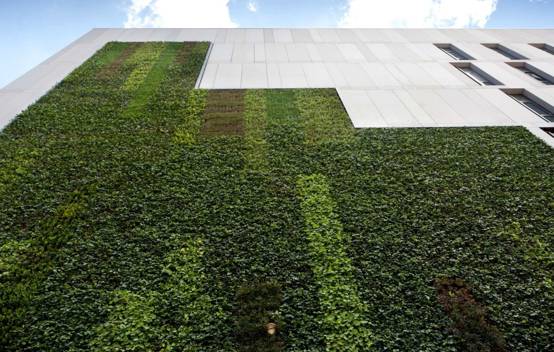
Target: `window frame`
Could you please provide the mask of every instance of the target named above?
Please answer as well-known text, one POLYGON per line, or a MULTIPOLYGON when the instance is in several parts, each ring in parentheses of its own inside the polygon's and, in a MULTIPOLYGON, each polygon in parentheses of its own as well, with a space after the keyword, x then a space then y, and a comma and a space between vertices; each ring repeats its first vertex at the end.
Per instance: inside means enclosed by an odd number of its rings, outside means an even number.
POLYGON ((521 72, 527 76, 530 77, 546 86, 550 86, 554 85, 554 77, 543 71, 534 66, 527 62, 506 62, 506 64, 521 72))
POLYGON ((475 60, 475 58, 474 58, 456 46, 450 43, 434 43, 435 46, 451 58, 457 61, 462 61, 475 60), (451 51, 457 54, 458 56, 452 54, 447 51, 447 50, 451 51))
POLYGON ((528 91, 524 89, 504 89, 503 92, 518 103, 548 123, 554 123, 554 107, 544 101, 536 96, 532 94, 528 91), (523 97, 525 99, 519 99, 519 97, 523 97))
POLYGON ((510 60, 528 60, 528 58, 512 49, 509 48, 504 45, 497 43, 482 43, 483 46, 490 49, 507 58, 510 60))
POLYGON ((554 46, 551 45, 546 43, 530 43, 528 44, 538 49, 546 52, 552 55, 554 55, 554 46))
POLYGON ((451 62, 451 65, 467 77, 479 85, 484 87, 491 86, 502 86, 503 83, 489 74, 472 63, 464 62, 451 62))

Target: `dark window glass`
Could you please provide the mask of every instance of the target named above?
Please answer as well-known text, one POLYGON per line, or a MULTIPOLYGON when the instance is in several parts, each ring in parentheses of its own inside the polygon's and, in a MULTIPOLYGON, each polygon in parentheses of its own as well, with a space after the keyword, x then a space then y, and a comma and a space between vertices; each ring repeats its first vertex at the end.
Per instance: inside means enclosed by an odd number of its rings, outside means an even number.
POLYGON ((442 46, 437 45, 437 47, 448 55, 456 60, 472 60, 473 58, 454 46, 450 45, 442 46))
POLYGON ((462 67, 456 67, 467 76, 477 83, 484 86, 495 85, 499 84, 495 80, 485 74, 480 72, 476 70, 471 66, 466 66, 462 67))
POLYGON ((536 114, 545 120, 549 122, 554 122, 554 113, 538 103, 523 94, 509 94, 510 96, 522 105, 536 114))
POLYGON ((493 50, 502 55, 512 60, 516 60, 525 59, 527 58, 515 52, 500 45, 494 44, 496 45, 484 45, 487 47, 492 50, 493 50))
POLYGON ((513 67, 517 69, 531 77, 547 85, 553 85, 554 83, 546 77, 541 74, 538 72, 532 69, 526 64, 527 65, 519 66, 515 66, 513 67))

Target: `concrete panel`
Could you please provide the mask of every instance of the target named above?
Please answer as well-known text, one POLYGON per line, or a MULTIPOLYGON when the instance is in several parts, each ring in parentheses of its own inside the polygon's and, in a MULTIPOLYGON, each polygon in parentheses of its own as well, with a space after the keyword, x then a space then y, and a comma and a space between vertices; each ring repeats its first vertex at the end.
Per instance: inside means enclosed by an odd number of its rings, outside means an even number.
POLYGON ((254 45, 254 61, 257 62, 266 62, 266 51, 265 44, 261 43, 258 43, 254 45))
POLYGON ((265 64, 255 63, 257 64, 244 64, 242 68, 242 77, 241 88, 247 89, 248 88, 268 88, 267 69, 265 64))
POLYGON ((364 55, 360 52, 355 44, 347 43, 349 44, 338 44, 338 47, 343 57, 349 62, 361 62, 366 61, 364 55))
POLYGON ((435 127, 437 126, 436 122, 432 119, 430 115, 425 112, 422 107, 418 105, 418 104, 406 90, 397 89, 399 90, 393 90, 396 95, 417 121, 420 126, 425 127, 435 127))
POLYGON ((274 34, 272 29, 263 29, 264 35, 264 43, 275 43, 275 39, 274 34))
POLYGON ((279 73, 281 78, 282 88, 300 88, 308 86, 304 72, 301 64, 297 63, 282 63, 278 64, 279 68, 279 73))
POLYGON ((292 29, 291 32, 293 39, 294 43, 313 43, 314 41, 309 30, 307 29, 292 29))
POLYGON ((291 62, 310 62, 311 60, 308 50, 305 44, 290 43, 292 44, 287 44, 285 45, 287 53, 288 59, 291 62))
POLYGON ((490 75, 494 78, 500 81, 504 85, 509 86, 513 88, 519 88, 532 86, 534 82, 527 81, 525 77, 519 77, 514 69, 503 62, 479 62, 474 65, 479 68, 483 71, 490 75))
POLYGON ((375 83, 371 79, 368 73, 364 69, 361 64, 353 63, 338 63, 337 66, 342 75, 346 80, 348 87, 353 88, 363 88, 367 87, 370 88, 375 87, 375 83))
POLYGON ((444 101, 464 119, 466 126, 480 126, 493 124, 491 122, 481 108, 476 104, 466 95, 461 90, 444 89, 434 90, 444 101))
POLYGON ((245 29, 236 28, 238 29, 229 30, 227 34, 226 41, 226 43, 234 43, 232 44, 240 43, 244 43, 246 39, 246 34, 245 29))
POLYGON ((338 89, 338 93, 350 117, 355 128, 384 127, 388 127, 388 125, 368 96, 364 90, 358 90, 338 89))
POLYGON ((425 62, 417 64, 436 81, 441 85, 445 87, 463 87, 466 85, 464 81, 460 80, 449 71, 457 70, 457 69, 448 64, 444 64, 433 62, 425 62))
POLYGON ((263 29, 246 29, 245 32, 245 42, 248 43, 254 44, 259 43, 263 43, 264 41, 264 36, 263 29))
POLYGON ((232 59, 231 61, 234 63, 253 63, 255 60, 254 45, 252 44, 235 44, 234 47, 232 59))
POLYGON ((376 87, 382 88, 399 87, 401 83, 396 79, 395 79, 393 74, 388 70, 384 64, 376 62, 374 63, 369 63, 365 62, 367 63, 362 63, 362 66, 367 73, 370 77, 371 81, 375 84, 376 87))
POLYGON ((406 46, 416 53, 424 61, 450 61, 453 59, 433 44, 429 43, 407 43, 406 46))
POLYGON ((345 62, 346 60, 338 49, 337 45, 335 44, 321 43, 323 44, 316 44, 316 46, 322 59, 327 62, 345 62))
POLYGON ((214 42, 217 43, 225 43, 226 41, 228 31, 230 31, 231 30, 223 29, 217 29, 217 30, 214 42))
POLYGON ((324 60, 323 59, 316 45, 317 44, 310 43, 308 44, 306 44, 306 48, 308 51, 310 57, 310 61, 315 62, 321 62, 324 60))
POLYGON ((203 89, 211 89, 214 87, 217 71, 218 65, 214 63, 210 63, 206 65, 199 87, 203 89))
POLYGON ((240 87, 241 86, 242 64, 231 64, 223 63, 218 65, 217 75, 214 84, 214 89, 228 89, 240 87))
POLYGON ((314 88, 330 88, 335 87, 334 81, 323 63, 303 63, 302 67, 305 74, 307 83, 309 87, 314 88))
POLYGON ((380 113, 389 127, 420 127, 420 125, 416 118, 412 115, 399 98, 390 90, 369 90, 367 93, 369 97, 380 113))
POLYGON ((285 46, 284 44, 276 43, 266 43, 265 46, 265 55, 267 62, 288 62, 288 58, 285 46))
POLYGON ((267 65, 268 87, 269 88, 281 88, 282 86, 282 81, 280 76, 278 64, 273 64, 269 63, 267 65))
POLYGON ((341 87, 347 87, 348 83, 343 75, 340 70, 337 63, 324 63, 325 66, 334 83, 334 86, 338 88, 341 87))
MULTIPOLYGON (((476 89, 465 89, 461 91, 478 107, 480 113, 483 117, 483 121, 490 125, 505 126, 516 125, 517 123, 511 119, 490 102, 480 95, 476 89)), ((481 89, 486 91, 486 88, 481 89)))
POLYGON ((390 62, 394 62, 399 61, 398 59, 390 49, 389 46, 381 43, 368 43, 366 45, 375 57, 380 61, 390 62))
POLYGON ((313 41, 317 43, 321 43, 324 41, 321 35, 320 34, 318 29, 309 29, 311 37, 312 37, 313 41))
POLYGON ((341 42, 341 41, 335 29, 332 29, 328 28, 326 29, 318 29, 317 31, 319 34, 320 38, 322 38, 323 42, 330 43, 337 43, 341 42))
POLYGON ((420 107, 436 122, 437 126, 442 126, 446 127, 455 126, 465 126, 465 120, 455 111, 435 92, 431 90, 422 89, 418 90, 414 89, 407 90, 411 96, 420 107))
POLYGON ((519 124, 534 126, 540 125, 543 120, 539 117, 499 90, 484 89, 480 89, 475 91, 500 110, 513 121, 519 124))
POLYGON ((209 58, 210 62, 219 63, 230 63, 233 56, 234 44, 225 44, 215 43, 212 47, 209 58))
POLYGON ((291 35, 291 30, 287 29, 274 29, 273 31, 276 44, 277 43, 289 43, 293 42, 292 33, 291 35))
POLYGON ((429 86, 438 86, 441 84, 433 78, 428 73, 424 71, 422 67, 417 64, 413 63, 397 63, 395 65, 401 73, 403 75, 408 79, 411 85, 418 86, 428 87, 429 86))
POLYGON ((358 37, 355 32, 350 29, 343 29, 339 28, 335 30, 340 40, 340 42, 345 43, 356 43, 360 41, 358 37))

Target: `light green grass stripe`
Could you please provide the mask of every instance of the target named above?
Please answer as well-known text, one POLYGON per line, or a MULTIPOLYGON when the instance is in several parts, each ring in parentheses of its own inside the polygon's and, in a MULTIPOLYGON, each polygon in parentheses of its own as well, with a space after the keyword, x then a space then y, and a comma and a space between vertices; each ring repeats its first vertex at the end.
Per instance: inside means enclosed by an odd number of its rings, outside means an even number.
POLYGON ((266 99, 264 91, 260 90, 248 90, 245 95, 245 109, 244 113, 246 154, 245 161, 247 169, 254 170, 263 170, 267 169, 267 143, 265 139, 265 132, 267 121, 266 99))
POLYGON ((181 47, 176 45, 166 45, 163 51, 158 55, 158 59, 151 68, 136 91, 132 99, 129 103, 124 113, 124 116, 129 117, 140 117, 141 114, 145 109, 148 103, 165 78, 181 47))
POLYGON ((202 122, 202 115, 205 109, 207 102, 207 90, 191 90, 188 95, 186 106, 182 114, 183 118, 182 122, 176 130, 173 140, 175 144, 191 145, 196 143, 202 122))
POLYGON ((139 88, 148 75, 150 71, 157 61, 162 52, 166 46, 162 43, 149 43, 143 45, 127 60, 126 64, 135 65, 136 66, 127 79, 123 86, 123 90, 128 91, 133 91, 139 88))
POLYGON ((366 351, 372 344, 372 337, 367 318, 367 308, 359 297, 353 274, 354 269, 346 251, 349 239, 335 213, 335 204, 331 196, 327 180, 324 176, 316 174, 298 177, 297 186, 302 213, 304 217, 312 270, 319 288, 319 298, 323 316, 323 331, 325 338, 327 351, 366 351))
POLYGON ((148 294, 144 296, 125 290, 113 291, 113 297, 111 301, 112 307, 107 321, 95 328, 96 336, 90 342, 90 350, 95 351, 154 351, 152 343, 157 336, 157 332, 151 327, 156 318, 155 311, 155 295, 148 294))
POLYGON ((338 95, 334 89, 300 89, 296 91, 296 103, 302 117, 302 122, 305 135, 305 141, 308 143, 314 143, 334 141, 341 142, 351 140, 354 136, 354 129, 351 123, 350 119, 345 111, 338 95))
POLYGON ((177 331, 169 332, 163 342, 165 351, 180 351, 184 348, 192 351, 201 350, 202 339, 210 334, 218 324, 224 320, 224 313, 221 307, 213 304, 211 299, 205 291, 207 280, 203 265, 204 245, 202 239, 192 239, 184 243, 183 247, 169 254, 166 259, 166 265, 163 272, 169 278, 163 288, 164 295, 168 295, 172 301, 180 302, 178 310, 174 313, 179 316, 181 323, 177 331))

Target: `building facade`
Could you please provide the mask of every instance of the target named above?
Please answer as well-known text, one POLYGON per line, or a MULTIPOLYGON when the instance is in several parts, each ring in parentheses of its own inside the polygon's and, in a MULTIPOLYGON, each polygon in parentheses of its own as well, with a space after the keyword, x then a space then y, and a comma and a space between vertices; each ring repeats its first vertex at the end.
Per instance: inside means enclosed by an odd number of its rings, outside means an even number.
POLYGON ((20 112, 35 101, 109 41, 206 41, 211 43, 208 56, 196 86, 203 89, 274 88, 336 88, 354 126, 358 128, 423 127, 523 126, 550 145, 554 147, 554 41, 554 30, 462 29, 93 29, 67 47, 7 86, 0 90, 0 128, 4 127, 20 112))

